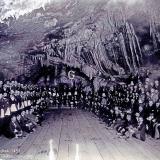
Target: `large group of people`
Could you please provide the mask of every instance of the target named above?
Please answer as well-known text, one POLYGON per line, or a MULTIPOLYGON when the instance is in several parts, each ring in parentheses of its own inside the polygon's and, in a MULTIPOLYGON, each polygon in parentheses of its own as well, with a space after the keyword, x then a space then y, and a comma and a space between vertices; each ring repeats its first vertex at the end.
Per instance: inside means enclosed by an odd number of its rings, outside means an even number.
POLYGON ((0 81, 0 105, 1 109, 0 116, 0 133, 8 137, 16 137, 16 138, 25 136, 24 132, 25 133, 30 133, 35 131, 37 126, 42 124, 44 117, 45 110, 50 106, 60 109, 64 107, 73 108, 77 108, 86 110, 95 114, 102 120, 106 123, 108 129, 113 129, 117 132, 117 136, 128 139, 128 138, 133 137, 145 141, 147 137, 158 139, 160 138, 160 101, 159 97, 160 93, 160 85, 158 80, 151 80, 148 76, 142 79, 138 77, 133 77, 128 81, 113 84, 109 86, 102 87, 101 86, 97 92, 93 89, 89 91, 84 89, 82 86, 74 86, 70 87, 69 85, 59 86, 49 86, 27 85, 21 84, 16 81, 8 81, 4 82, 0 81))
POLYGON ((144 81, 140 79, 136 80, 138 81, 131 80, 130 83, 122 83, 113 85, 113 86, 101 88, 98 92, 93 95, 89 93, 85 98, 86 103, 87 105, 86 109, 88 109, 94 113, 102 119, 106 124, 108 129, 115 129, 117 132, 117 136, 127 138, 133 137, 145 141, 147 137, 158 139, 160 138, 160 101, 159 97, 160 89, 159 81, 157 80, 152 81, 148 76, 144 81))
POLYGON ((160 138, 160 115, 159 86, 159 81, 157 81, 151 82, 149 78, 146 78, 144 83, 143 84, 140 80, 136 85, 132 80, 130 84, 117 85, 102 93, 100 106, 98 110, 97 111, 98 115, 105 121, 109 128, 113 128, 117 131, 117 135, 123 137, 130 138, 131 136, 139 139, 143 141, 147 140, 146 139, 146 135, 153 138, 158 139, 160 138))
POLYGON ((129 80, 120 83, 116 83, 110 86, 100 87, 98 91, 90 90, 92 91, 87 91, 79 87, 65 87, 62 89, 55 88, 53 89, 50 88, 50 95, 49 99, 51 100, 52 105, 56 106, 60 108, 64 106, 67 106, 71 108, 78 108, 86 110, 95 114, 102 120, 106 123, 108 129, 115 129, 118 137, 130 138, 131 137, 137 138, 145 142, 147 136, 148 137, 159 139, 160 137, 160 101, 159 97, 160 93, 160 86, 158 80, 152 80, 148 77, 140 77, 136 75, 128 78, 129 80))
POLYGON ((13 138, 14 137, 18 138, 26 136, 26 133, 31 133, 35 131, 37 126, 40 125, 41 127, 42 122, 44 119, 44 113, 47 108, 47 103, 46 98, 48 93, 43 89, 45 88, 41 88, 36 85, 26 85, 16 82, 18 81, 13 80, 11 81, 5 81, 7 82, 0 81, 0 135, 4 135, 9 138, 13 138))

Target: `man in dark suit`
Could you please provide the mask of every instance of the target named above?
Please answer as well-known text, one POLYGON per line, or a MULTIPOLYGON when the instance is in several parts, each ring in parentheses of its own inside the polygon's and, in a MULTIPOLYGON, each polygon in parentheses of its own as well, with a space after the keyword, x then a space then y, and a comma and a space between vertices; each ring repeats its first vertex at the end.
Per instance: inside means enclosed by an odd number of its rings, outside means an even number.
POLYGON ((155 120, 154 125, 155 133, 154 137, 155 136, 154 138, 156 139, 160 139, 160 102, 157 102, 156 105, 154 112, 155 120))
POLYGON ((12 137, 19 138, 23 136, 23 132, 22 129, 16 119, 16 117, 14 114, 11 118, 11 120, 9 124, 9 130, 11 139, 12 137))
POLYGON ((134 132, 132 136, 135 138, 139 139, 143 141, 147 140, 146 139, 146 134, 145 136, 146 132, 145 134, 146 129, 146 125, 144 121, 143 117, 139 117, 138 123, 137 127, 136 127, 134 132))
POLYGON ((21 117, 19 121, 21 127, 23 131, 28 132, 26 133, 30 133, 34 131, 34 127, 32 126, 34 126, 32 122, 25 116, 25 111, 22 111, 21 113, 21 117))
POLYGON ((4 119, 5 115, 4 110, 4 102, 3 95, 4 94, 0 93, 0 135, 1 135, 3 131, 4 119))

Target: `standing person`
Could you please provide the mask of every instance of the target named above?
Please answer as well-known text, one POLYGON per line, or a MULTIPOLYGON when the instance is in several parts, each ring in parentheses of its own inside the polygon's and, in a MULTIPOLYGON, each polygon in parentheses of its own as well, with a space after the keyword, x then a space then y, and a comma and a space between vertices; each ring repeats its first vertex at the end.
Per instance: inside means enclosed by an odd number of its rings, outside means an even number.
POLYGON ((9 102, 11 107, 10 106, 11 112, 12 113, 13 113, 17 111, 17 101, 14 95, 14 91, 11 91, 11 94, 9 98, 9 102))
POLYGON ((5 117, 4 104, 3 94, 1 92, 0 94, 0 136, 3 132, 4 120, 5 117))
POLYGON ((56 88, 53 88, 52 93, 53 106, 56 107, 56 88))
POLYGON ((10 110, 11 105, 10 107, 9 97, 7 93, 5 91, 3 95, 4 103, 4 123, 3 127, 4 125, 3 129, 4 131, 7 130, 8 125, 9 125, 11 113, 11 108, 10 110))
POLYGON ((154 82, 154 89, 158 90, 159 91, 160 91, 160 87, 159 82, 160 81, 156 80, 154 82))
POLYGON ((77 88, 75 88, 74 95, 74 105, 77 109, 78 105, 78 93, 77 88))
POLYGON ((72 102, 72 95, 71 88, 69 86, 68 97, 67 95, 68 99, 68 104, 71 110, 72 102))
POLYGON ((16 92, 15 99, 16 97, 16 101, 17 105, 16 103, 17 109, 18 110, 22 109, 21 108, 21 104, 22 106, 21 101, 20 91, 17 90, 16 92))

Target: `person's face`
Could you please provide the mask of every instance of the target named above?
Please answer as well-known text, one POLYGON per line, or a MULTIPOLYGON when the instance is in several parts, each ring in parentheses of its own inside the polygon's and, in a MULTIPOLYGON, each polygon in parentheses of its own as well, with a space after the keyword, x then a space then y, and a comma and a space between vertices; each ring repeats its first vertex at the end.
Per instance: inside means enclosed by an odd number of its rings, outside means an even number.
POLYGON ((140 83, 138 85, 140 89, 142 86, 142 84, 140 83))
POLYGON ((14 115, 12 118, 13 123, 14 122, 16 122, 16 117, 14 115))
POLYGON ((130 121, 131 119, 131 115, 127 115, 127 120, 130 121))
POLYGON ((145 93, 147 94, 145 95, 150 96, 150 93, 148 92, 145 93))
POLYGON ((152 106, 153 104, 153 102, 151 101, 149 101, 149 106, 152 106))
POLYGON ((115 107, 115 111, 118 111, 118 107, 115 107))
POLYGON ((155 116, 151 113, 149 117, 151 118, 149 119, 153 119, 154 117, 155 116))
POLYGON ((143 122, 143 118, 141 117, 139 117, 139 122, 142 123, 143 122))
POLYGON ((139 106, 139 112, 142 112, 143 111, 143 107, 141 106, 139 106))
POLYGON ((121 118, 124 118, 124 113, 121 113, 121 118))
POLYGON ((21 116, 19 114, 17 117, 17 120, 20 120, 21 116))
POLYGON ((23 117, 25 115, 25 111, 24 110, 21 114, 23 117))
POLYGON ((145 82, 147 85, 150 81, 150 79, 148 78, 146 78, 145 82))
POLYGON ((152 83, 151 81, 150 86, 153 87, 154 85, 153 81, 152 83))
POLYGON ((159 101, 157 104, 156 102, 156 104, 157 109, 160 105, 159 101))
POLYGON ((151 92, 151 93, 155 93, 153 92, 155 91, 152 87, 151 92))
POLYGON ((139 118, 139 113, 137 113, 135 114, 136 118, 139 118))
POLYGON ((155 93, 156 95, 160 93, 159 92, 158 90, 155 90, 155 93))
POLYGON ((7 93, 3 93, 5 94, 2 96, 7 97, 7 93))
POLYGON ((134 86, 134 89, 137 90, 137 86, 134 86))
POLYGON ((141 87, 141 93, 144 93, 145 92, 143 87, 142 89, 141 87))
POLYGON ((157 86, 159 86, 159 81, 157 79, 155 82, 156 87, 157 86))
POLYGON ((117 111, 116 109, 115 114, 118 115, 119 113, 118 109, 117 111))
POLYGON ((7 85, 11 83, 9 82, 8 80, 6 83, 7 85))
POLYGON ((17 85, 18 84, 17 81, 14 81, 14 84, 17 85))
POLYGON ((130 90, 133 91, 133 87, 131 85, 130 90))
POLYGON ((148 84, 146 84, 145 87, 145 89, 148 89, 148 84))
POLYGON ((3 84, 2 80, 1 82, 0 80, 0 86, 4 85, 3 84))

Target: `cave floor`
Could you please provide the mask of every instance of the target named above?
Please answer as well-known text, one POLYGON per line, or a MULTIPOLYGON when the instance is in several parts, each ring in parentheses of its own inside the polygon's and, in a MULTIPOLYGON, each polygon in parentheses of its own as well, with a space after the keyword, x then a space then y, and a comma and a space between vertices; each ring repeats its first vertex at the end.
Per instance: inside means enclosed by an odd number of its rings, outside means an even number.
POLYGON ((143 142, 136 139, 132 139, 127 140, 118 138, 114 130, 108 130, 105 124, 99 120, 96 116, 91 113, 85 111, 73 109, 71 110, 64 109, 59 113, 58 111, 54 110, 47 113, 46 119, 43 123, 42 127, 38 126, 37 130, 33 133, 29 134, 22 139, 13 139, 9 140, 4 137, 0 137, 0 160, 160 160, 160 140, 155 140, 147 138, 146 142, 143 142))

